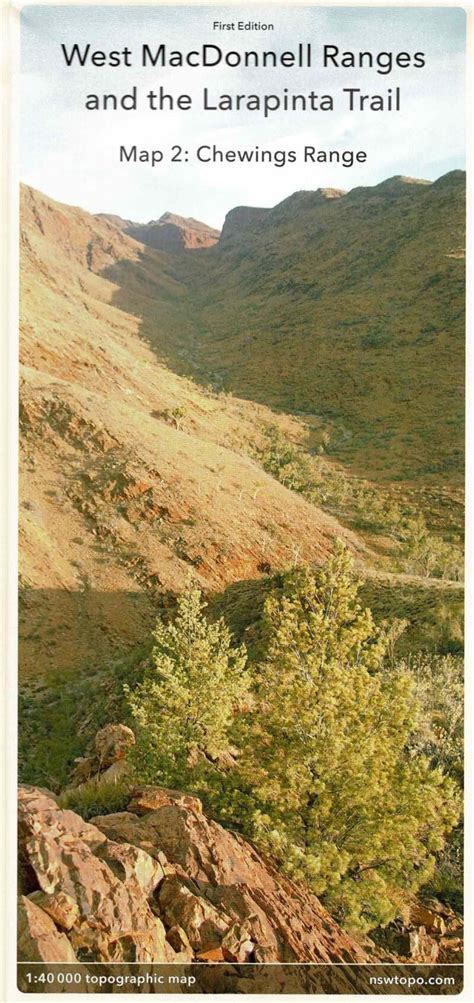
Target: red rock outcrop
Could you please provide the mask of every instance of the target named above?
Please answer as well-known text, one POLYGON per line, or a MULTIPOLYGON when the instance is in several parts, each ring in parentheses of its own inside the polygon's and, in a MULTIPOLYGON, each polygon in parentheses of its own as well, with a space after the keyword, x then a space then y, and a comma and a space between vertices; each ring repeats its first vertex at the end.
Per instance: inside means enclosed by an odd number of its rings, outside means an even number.
POLYGON ((153 220, 145 224, 133 224, 123 227, 125 233, 136 240, 151 247, 171 253, 177 253, 187 250, 210 248, 219 241, 219 231, 193 218, 185 218, 166 211, 158 220, 153 220))
POLYGON ((283 876, 244 839, 207 819, 197 798, 159 789, 142 788, 133 793, 131 804, 136 810, 101 816, 88 823, 72 811, 61 809, 51 793, 26 786, 20 789, 19 826, 21 870, 20 928, 20 960, 104 962, 123 961, 160 962, 211 961, 244 962, 369 962, 369 955, 330 917, 313 894, 283 876))

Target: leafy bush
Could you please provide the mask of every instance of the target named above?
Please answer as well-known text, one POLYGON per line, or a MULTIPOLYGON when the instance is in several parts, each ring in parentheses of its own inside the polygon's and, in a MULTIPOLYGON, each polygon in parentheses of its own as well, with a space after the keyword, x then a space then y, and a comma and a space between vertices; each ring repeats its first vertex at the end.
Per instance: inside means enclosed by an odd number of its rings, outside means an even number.
POLYGON ((267 444, 263 450, 258 453, 264 469, 291 490, 310 496, 315 489, 320 477, 315 461, 305 454, 285 438, 275 426, 268 426, 265 431, 267 444))
POLYGON ((463 580, 463 554, 461 548, 429 533, 424 517, 419 513, 414 517, 407 519, 401 527, 401 534, 403 541, 403 553, 405 569, 426 577, 439 577, 454 580, 463 580))
POLYGON ((344 923, 365 930, 393 919, 403 890, 415 891, 430 878, 446 832, 455 824, 458 812, 455 784, 439 767, 432 767, 427 756, 410 756, 409 741, 417 713, 413 682, 405 667, 383 670, 388 639, 374 625, 370 612, 357 605, 357 585, 352 581, 349 556, 342 550, 319 573, 298 573, 283 598, 268 599, 265 610, 268 632, 268 655, 259 669, 257 684, 258 708, 248 723, 249 737, 239 762, 239 771, 255 803, 245 823, 255 839, 278 858, 289 873, 305 879, 344 923))
POLYGON ((239 828, 276 859, 287 873, 307 881, 345 925, 367 931, 394 918, 405 890, 415 891, 432 877, 437 856, 460 814, 457 782, 429 759, 429 748, 421 747, 415 675, 405 666, 388 665, 393 632, 376 628, 370 610, 359 607, 350 558, 343 548, 319 571, 302 570, 286 577, 283 595, 269 597, 264 605, 265 655, 253 670, 251 698, 245 695, 249 684, 243 648, 234 648, 224 622, 206 623, 199 592, 190 588, 180 602, 175 624, 157 626, 153 670, 128 698, 139 728, 135 764, 140 778, 203 791, 208 805, 223 821, 239 828))

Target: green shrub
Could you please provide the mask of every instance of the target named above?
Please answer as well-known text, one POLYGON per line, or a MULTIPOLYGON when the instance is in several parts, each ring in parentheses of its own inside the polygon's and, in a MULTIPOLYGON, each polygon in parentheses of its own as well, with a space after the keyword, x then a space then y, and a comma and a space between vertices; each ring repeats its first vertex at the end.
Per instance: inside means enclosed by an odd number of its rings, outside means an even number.
POLYGON ((455 782, 424 755, 411 755, 409 741, 418 715, 413 680, 405 667, 384 668, 388 639, 376 628, 369 610, 360 609, 347 553, 341 551, 321 571, 297 573, 283 598, 267 599, 265 611, 268 633, 267 657, 259 669, 257 684, 258 707, 248 722, 248 736, 238 766, 243 788, 249 790, 252 806, 246 819, 246 830, 294 876, 305 879, 343 923, 366 931, 395 917, 404 892, 415 891, 430 879, 446 833, 456 823, 459 808, 455 782))
POLYGON ((401 506, 390 493, 366 481, 348 475, 330 463, 307 453, 300 447, 289 442, 276 426, 266 426, 264 446, 255 450, 255 455, 266 471, 286 487, 303 495, 308 501, 321 507, 355 528, 390 536, 398 545, 398 569, 423 577, 437 577, 459 581, 463 579, 463 553, 461 547, 429 532, 424 516, 419 510, 410 505, 401 506))
POLYGON ((403 561, 404 569, 425 577, 437 577, 454 580, 463 580, 463 554, 461 548, 429 533, 423 514, 418 513, 413 517, 406 520, 401 528, 403 561))
POLYGON ((252 695, 245 695, 249 684, 243 648, 234 648, 224 621, 207 624, 198 591, 190 588, 180 601, 176 623, 166 626, 158 622, 152 671, 128 698, 139 727, 135 763, 139 778, 204 792, 206 803, 221 820, 243 831, 275 858, 286 872, 307 882, 345 925, 365 931, 393 919, 406 892, 417 890, 432 878, 437 857, 460 814, 457 782, 438 764, 430 762, 429 747, 420 745, 420 706, 415 675, 405 665, 390 665, 394 631, 377 628, 370 611, 359 606, 350 557, 342 547, 319 571, 302 570, 285 576, 282 595, 267 597, 264 609, 265 654, 253 670, 252 695))
POLYGON ((229 753, 231 727, 236 711, 249 686, 244 647, 234 647, 230 633, 222 618, 212 625, 206 620, 200 591, 190 583, 179 600, 174 622, 166 624, 159 618, 154 635, 155 643, 149 667, 142 681, 133 692, 126 690, 136 729, 136 743, 132 752, 132 761, 141 780, 152 782, 162 782, 174 788, 185 781, 205 790, 218 771, 217 762, 229 753))

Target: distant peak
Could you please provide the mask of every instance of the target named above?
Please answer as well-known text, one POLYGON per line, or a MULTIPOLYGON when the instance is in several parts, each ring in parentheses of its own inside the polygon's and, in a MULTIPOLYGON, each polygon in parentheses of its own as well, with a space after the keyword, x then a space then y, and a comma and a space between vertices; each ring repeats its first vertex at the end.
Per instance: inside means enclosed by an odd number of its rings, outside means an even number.
POLYGON ((466 173, 464 170, 456 169, 441 176, 433 183, 433 187, 439 188, 452 186, 460 184, 465 184, 466 178, 466 173))
POLYGON ((171 213, 167 210, 161 215, 158 220, 150 220, 142 225, 145 227, 164 227, 166 226, 177 227, 181 230, 200 230, 206 233, 218 235, 218 230, 214 230, 213 227, 209 227, 207 223, 203 223, 199 220, 194 220, 193 216, 180 216, 176 213, 171 213))
POLYGON ((170 224, 178 226, 185 226, 196 225, 202 227, 207 228, 207 225, 191 218, 179 215, 170 211, 165 211, 159 218, 158 220, 150 221, 156 225, 170 224))
POLYGON ((128 235, 141 242, 152 247, 174 253, 192 249, 203 249, 213 246, 219 240, 219 231, 193 218, 186 218, 166 210, 157 220, 152 220, 147 223, 127 230, 128 235))
POLYGON ((417 186, 429 186, 433 183, 429 180, 416 178, 408 176, 396 175, 389 178, 375 186, 374 189, 387 191, 390 190, 398 190, 401 188, 412 185, 417 186))

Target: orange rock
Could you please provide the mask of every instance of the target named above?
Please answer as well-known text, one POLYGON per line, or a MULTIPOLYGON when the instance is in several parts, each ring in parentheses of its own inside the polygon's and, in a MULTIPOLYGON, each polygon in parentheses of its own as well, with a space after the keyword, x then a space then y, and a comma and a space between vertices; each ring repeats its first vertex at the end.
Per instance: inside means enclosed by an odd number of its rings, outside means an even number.
POLYGON ((219 947, 215 947, 202 951, 197 954, 197 958, 201 961, 205 961, 217 963, 222 962, 226 960, 223 950, 219 947))
POLYGON ((129 803, 129 810, 138 815, 142 815, 168 805, 172 805, 179 804, 191 811, 202 813, 202 803, 198 798, 169 789, 147 786, 137 787, 131 792, 131 799, 129 803))

